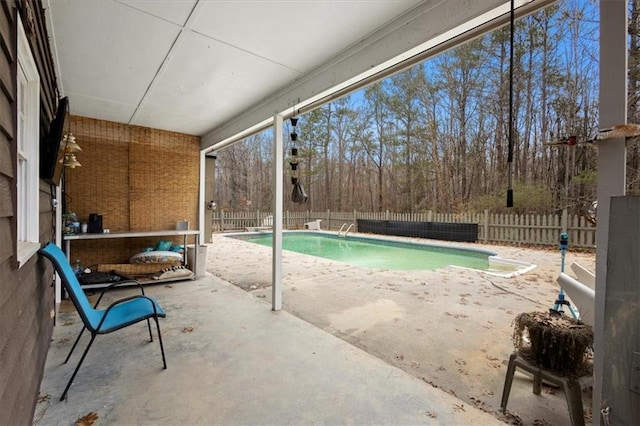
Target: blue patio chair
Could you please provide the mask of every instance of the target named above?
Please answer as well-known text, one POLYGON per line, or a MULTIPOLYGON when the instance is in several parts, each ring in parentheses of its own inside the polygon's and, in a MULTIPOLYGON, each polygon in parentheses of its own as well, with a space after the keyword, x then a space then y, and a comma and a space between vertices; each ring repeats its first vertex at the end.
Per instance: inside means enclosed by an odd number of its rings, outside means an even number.
POLYGON ((156 323, 164 369, 167 368, 158 318, 167 316, 163 310, 154 299, 145 295, 142 285, 136 281, 125 281, 113 283, 104 289, 93 307, 91 305, 62 250, 50 241, 45 247, 40 249, 39 253, 50 260, 53 264, 60 277, 65 289, 78 312, 84 325, 64 362, 66 364, 77 345, 85 329, 89 330, 91 334, 91 339, 65 388, 60 400, 64 400, 71 385, 94 340, 98 334, 107 334, 144 320, 147 322, 151 342, 153 342, 150 320, 152 317, 156 323), (124 298, 114 302, 105 309, 97 309, 105 291, 119 284, 134 282, 139 286, 142 294, 124 298))

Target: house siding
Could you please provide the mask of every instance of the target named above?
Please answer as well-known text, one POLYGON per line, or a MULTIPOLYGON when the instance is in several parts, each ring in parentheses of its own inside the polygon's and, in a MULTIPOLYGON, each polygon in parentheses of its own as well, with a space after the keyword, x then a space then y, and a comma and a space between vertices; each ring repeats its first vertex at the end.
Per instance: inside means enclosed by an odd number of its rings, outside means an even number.
MULTIPOLYGON (((52 285, 53 270, 49 264, 35 255, 18 269, 15 262, 15 196, 16 192, 15 173, 16 90, 17 20, 22 18, 41 79, 40 131, 42 136, 47 132, 57 104, 58 94, 53 63, 47 36, 43 9, 40 0, 3 0, 0 4, 0 242, 0 342, 0 424, 31 424, 53 328, 53 320, 50 313, 54 307, 54 289, 52 285)), ((40 242, 44 244, 54 238, 54 222, 49 184, 40 182, 40 242)))

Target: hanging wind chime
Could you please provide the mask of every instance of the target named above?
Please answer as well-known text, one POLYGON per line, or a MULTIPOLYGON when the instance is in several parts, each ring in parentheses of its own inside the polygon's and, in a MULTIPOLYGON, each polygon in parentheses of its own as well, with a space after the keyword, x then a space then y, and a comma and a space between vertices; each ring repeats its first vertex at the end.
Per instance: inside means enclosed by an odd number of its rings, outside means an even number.
POLYGON ((510 7, 510 53, 509 64, 509 109, 508 142, 508 184, 506 206, 508 208, 513 207, 513 199, 512 178, 513 172, 512 168, 513 158, 513 108, 513 100, 514 90, 513 85, 514 49, 514 6, 514 0, 511 0, 510 7))
POLYGON ((292 172, 291 180, 293 187, 291 198, 294 203, 304 203, 309 199, 299 180, 297 171, 299 162, 297 160, 298 152, 298 148, 296 147, 297 135, 296 129, 298 118, 291 117, 290 121, 293 129, 290 135, 292 143, 291 154, 291 161, 289 162, 292 172))

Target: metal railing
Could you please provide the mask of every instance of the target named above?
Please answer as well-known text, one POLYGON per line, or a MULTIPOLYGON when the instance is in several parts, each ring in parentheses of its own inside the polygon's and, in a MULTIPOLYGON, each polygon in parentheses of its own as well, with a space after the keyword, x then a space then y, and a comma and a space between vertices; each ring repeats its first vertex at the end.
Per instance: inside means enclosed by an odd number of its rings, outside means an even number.
POLYGON ((344 235, 341 236, 346 238, 346 237, 348 233, 354 226, 354 225, 352 222, 351 224, 343 223, 343 224, 338 232, 338 237, 340 237, 342 232, 345 227, 347 227, 348 228, 344 231, 344 235))

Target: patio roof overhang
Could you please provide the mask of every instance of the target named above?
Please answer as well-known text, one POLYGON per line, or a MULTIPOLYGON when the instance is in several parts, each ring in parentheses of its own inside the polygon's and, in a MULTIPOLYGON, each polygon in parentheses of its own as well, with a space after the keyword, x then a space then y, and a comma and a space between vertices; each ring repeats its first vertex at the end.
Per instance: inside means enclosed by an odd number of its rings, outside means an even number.
MULTIPOLYGON (((61 95, 70 97, 70 112, 76 115, 202 136, 201 149, 218 148, 272 125, 274 114, 292 114, 295 109, 307 110, 396 72, 508 22, 509 0, 463 0, 331 1, 313 0, 293 2, 272 1, 216 2, 201 0, 165 1, 117 0, 82 2, 70 0, 44 0, 61 95)), ((551 4, 555 0, 515 0, 516 14, 520 16, 551 4)))
MULTIPOLYGON (((316 68, 311 70, 263 100, 204 135, 201 148, 221 149, 229 144, 272 125, 274 112, 288 116, 306 112, 400 71, 506 24, 509 22, 510 2, 490 0, 467 2, 463 0, 424 1, 405 13, 397 17, 357 43, 347 47, 335 56, 329 58, 316 68)), ((516 17, 520 17, 556 2, 558 0, 515 0, 516 17)))

